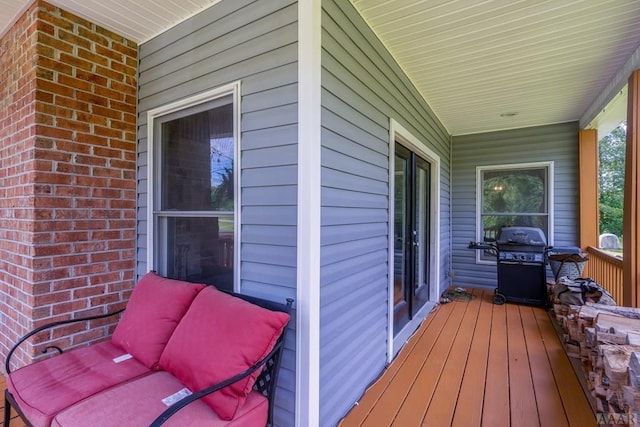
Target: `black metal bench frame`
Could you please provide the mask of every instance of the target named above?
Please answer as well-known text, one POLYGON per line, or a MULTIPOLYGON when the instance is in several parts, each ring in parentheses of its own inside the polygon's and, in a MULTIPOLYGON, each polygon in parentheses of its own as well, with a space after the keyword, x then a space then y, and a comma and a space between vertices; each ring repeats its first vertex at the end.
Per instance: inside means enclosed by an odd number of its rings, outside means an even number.
MULTIPOLYGON (((185 397, 168 408, 151 423, 149 427, 158 427, 165 423, 170 417, 189 404, 207 395, 230 385, 244 378, 261 369, 253 388, 264 395, 268 400, 268 416, 267 427, 271 427, 273 423, 273 414, 275 394, 285 341, 286 331, 286 326, 272 350, 262 359, 246 370, 216 384, 210 386, 185 397)), ((11 372, 11 358, 20 345, 33 336, 40 332, 63 325, 89 321, 111 317, 121 313, 126 309, 122 309, 112 313, 54 322, 40 326, 21 337, 10 350, 5 360, 5 368, 8 376, 11 372)), ((293 299, 287 297, 286 304, 279 303, 260 298, 228 291, 224 291, 228 294, 267 309, 291 314, 293 299)), ((24 422, 26 426, 33 427, 7 388, 5 391, 4 426, 9 427, 11 416, 11 408, 14 408, 24 422)), ((63 353, 63 349, 57 346, 49 346, 44 349, 43 354, 53 350, 63 353)))

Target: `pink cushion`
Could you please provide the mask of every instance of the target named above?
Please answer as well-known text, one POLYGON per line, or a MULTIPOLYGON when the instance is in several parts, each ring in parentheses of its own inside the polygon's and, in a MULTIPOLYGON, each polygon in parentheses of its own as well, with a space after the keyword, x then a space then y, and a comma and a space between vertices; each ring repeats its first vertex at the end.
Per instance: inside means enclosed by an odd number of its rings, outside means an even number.
MULTIPOLYGON (((107 390, 81 402, 61 412, 54 418, 52 426, 76 427, 137 426, 147 426, 168 407, 161 400, 185 388, 178 380, 167 372, 156 372, 143 378, 107 390)), ((246 427, 265 426, 268 412, 268 400, 261 394, 254 391, 247 398, 234 420, 230 422, 221 420, 212 409, 201 401, 195 401, 178 412, 167 421, 163 426, 223 426, 246 427)))
POLYGON ((61 410, 95 393, 131 379, 140 377, 151 372, 148 368, 132 358, 116 364, 113 359, 124 354, 123 350, 108 341, 61 354, 26 366, 11 373, 7 379, 7 387, 26 416, 35 427, 49 426, 53 417, 61 410))
MULTIPOLYGON (((198 294, 168 343, 160 359, 160 367, 175 375, 179 380, 192 390, 198 391, 242 372, 267 355, 274 345, 288 321, 289 314, 268 310, 219 291, 212 287, 208 287, 198 294)), ((202 399, 224 420, 232 419, 252 388, 256 378, 259 374, 259 370, 254 374, 202 399)))
POLYGON ((181 318, 187 310, 195 297, 206 286, 162 277, 151 272, 144 275, 134 289, 125 311, 112 336, 113 343, 119 346, 135 357, 150 369, 156 369, 160 356, 166 344, 181 318))

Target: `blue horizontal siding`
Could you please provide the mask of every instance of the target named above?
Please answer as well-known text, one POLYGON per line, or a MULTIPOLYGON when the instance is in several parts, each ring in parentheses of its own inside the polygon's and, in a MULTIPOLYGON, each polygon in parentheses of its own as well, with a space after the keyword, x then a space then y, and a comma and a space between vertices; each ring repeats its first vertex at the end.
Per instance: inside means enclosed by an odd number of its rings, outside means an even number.
MULTIPOLYGON (((137 272, 142 275, 149 268, 146 264, 148 153, 146 111, 236 81, 241 81, 241 172, 241 212, 240 272, 242 292, 280 301, 296 296, 297 148, 297 2, 293 0, 272 0, 264 2, 249 0, 236 0, 219 2, 140 46, 138 150, 138 201, 137 272)), ((287 332, 287 341, 275 404, 276 426, 292 426, 295 422, 295 318, 287 332)))
POLYGON ((449 135, 398 65, 348 0, 322 0, 322 120, 321 269, 321 332, 320 415, 322 425, 335 425, 360 396, 368 384, 376 377, 386 364, 388 327, 389 234, 389 130, 391 117, 399 122, 440 156, 442 177, 440 211, 441 265, 443 275, 438 286, 446 286, 444 272, 449 269, 449 192, 449 135))
POLYGON ((452 155, 454 167, 452 178, 454 184, 452 192, 452 262, 454 274, 454 283, 463 286, 480 286, 493 288, 497 286, 496 265, 476 264, 475 251, 467 249, 469 241, 476 240, 476 167, 481 166, 550 161, 554 161, 554 244, 561 246, 575 246, 578 241, 578 133, 577 122, 505 131, 452 137, 452 155))

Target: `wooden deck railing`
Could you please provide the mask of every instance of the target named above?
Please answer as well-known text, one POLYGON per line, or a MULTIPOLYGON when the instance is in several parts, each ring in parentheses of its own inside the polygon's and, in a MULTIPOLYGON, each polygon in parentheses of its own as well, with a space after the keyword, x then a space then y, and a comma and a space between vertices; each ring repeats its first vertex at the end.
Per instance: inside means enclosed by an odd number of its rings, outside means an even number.
POLYGON ((623 297, 624 293, 623 286, 623 263, 622 259, 614 256, 606 252, 593 247, 588 247, 587 251, 589 255, 589 259, 585 266, 585 270, 582 276, 590 277, 606 289, 613 297, 618 305, 630 305, 625 302, 623 297))

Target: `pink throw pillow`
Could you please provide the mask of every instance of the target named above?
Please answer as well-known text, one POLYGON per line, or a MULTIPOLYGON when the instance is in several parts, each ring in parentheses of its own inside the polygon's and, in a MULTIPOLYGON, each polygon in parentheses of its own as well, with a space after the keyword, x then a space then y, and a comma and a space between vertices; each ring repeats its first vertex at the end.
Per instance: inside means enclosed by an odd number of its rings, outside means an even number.
POLYGON ((202 284, 196 284, 162 277, 151 272, 143 276, 134 289, 125 311, 112 336, 112 342, 133 356, 144 365, 150 369, 156 369, 161 355, 174 330, 196 296, 206 286, 202 284))
MULTIPOLYGON (((245 371, 269 353, 289 320, 289 314, 269 310, 224 293, 212 287, 208 287, 199 293, 173 334, 160 358, 160 368, 170 372, 192 391, 197 391, 245 371)), ((250 392, 261 370, 257 370, 254 374, 201 399, 206 403, 224 420, 232 420, 250 392)))

